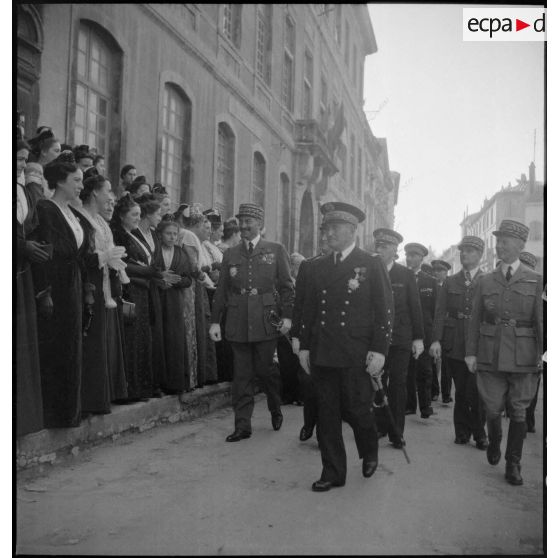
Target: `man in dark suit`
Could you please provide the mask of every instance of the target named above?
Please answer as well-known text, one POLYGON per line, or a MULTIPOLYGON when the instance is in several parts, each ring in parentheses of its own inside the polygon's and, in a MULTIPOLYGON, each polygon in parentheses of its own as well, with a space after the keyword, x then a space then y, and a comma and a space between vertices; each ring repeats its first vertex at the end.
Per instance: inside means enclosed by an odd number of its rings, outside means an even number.
POLYGON ((232 386, 232 401, 235 414, 235 431, 225 440, 235 442, 251 436, 251 420, 254 404, 254 380, 257 375, 262 381, 274 430, 280 430, 283 418, 280 408, 280 377, 278 369, 272 365, 279 333, 287 333, 290 328, 294 293, 287 252, 281 244, 264 240, 261 236, 264 220, 264 210, 253 203, 240 204, 238 217, 242 242, 224 252, 219 281, 213 302, 210 331, 210 337, 215 341, 221 340, 220 318, 226 307, 225 337, 232 345, 234 360, 234 370, 232 386), (270 311, 278 312, 282 317, 282 325, 279 331, 271 324, 270 311))
POLYGON ((324 216, 323 226, 333 255, 315 260, 309 286, 304 300, 302 321, 306 326, 301 333, 299 359, 303 368, 312 375, 318 394, 318 438, 323 467, 320 479, 312 484, 312 490, 321 492, 345 484, 347 468, 345 449, 342 434, 342 419, 352 426, 364 476, 370 477, 378 465, 378 449, 377 432, 372 407, 373 391, 371 377, 378 377, 382 370, 390 342, 393 311, 393 301, 388 274, 380 258, 371 255, 356 247, 356 228, 366 217, 360 209, 342 202, 329 202, 320 208, 324 216))
MULTIPOLYGON (((442 355, 439 360, 435 359, 433 370, 432 395, 432 400, 436 401, 441 391, 443 404, 448 404, 453 401, 451 394, 451 386, 452 382, 451 375, 448 369, 446 356, 442 350, 442 355), (440 376, 440 381, 438 381, 438 371, 440 376)), ((447 262, 443 260, 433 260, 431 263, 438 287, 438 294, 447 278, 449 270, 451 270, 451 265, 447 262)))
MULTIPOLYGON (((437 293, 437 284, 434 278, 421 270, 422 261, 428 254, 428 249, 420 243, 409 243, 404 246, 406 258, 407 267, 413 272, 417 283, 421 305, 424 335, 424 343, 427 348, 431 345, 432 331, 437 293)), ((434 362, 426 350, 417 359, 411 358, 409 362, 409 368, 407 378, 407 414, 415 414, 417 405, 417 391, 418 393, 418 402, 422 418, 429 418, 433 413, 431 402, 432 379, 433 373, 432 367, 434 362)))
POLYGON ((394 432, 387 420, 385 413, 379 408, 377 412, 379 436, 388 433, 391 443, 397 448, 401 448, 404 443, 402 437, 405 421, 405 409, 407 398, 407 372, 411 356, 417 359, 424 350, 423 340, 424 336, 422 314, 417 285, 412 271, 399 264, 394 263, 398 245, 403 241, 403 237, 395 231, 384 228, 374 230, 375 249, 387 267, 394 299, 394 314, 392 338, 384 369, 384 380, 390 408, 399 433, 394 432))
POLYGON ((496 248, 498 257, 503 262, 494 271, 481 277, 479 286, 474 297, 465 360, 470 372, 476 373, 477 387, 486 409, 488 437, 487 459, 491 465, 496 465, 501 458, 500 445, 502 436, 501 415, 505 407, 509 408, 510 420, 505 457, 506 461, 505 479, 512 485, 523 485, 520 462, 526 429, 526 410, 534 396, 542 363, 544 335, 543 330, 542 303, 543 284, 542 276, 520 262, 519 255, 523 249, 530 229, 522 223, 512 220, 503 220, 498 230, 492 233, 497 237, 496 248))
POLYGON ((464 361, 469 322, 472 310, 472 301, 482 275, 479 265, 484 249, 484 240, 474 236, 465 236, 458 246, 462 268, 458 273, 448 277, 439 292, 436 308, 433 336, 433 342, 429 350, 435 359, 446 357, 449 369, 455 385, 454 427, 456 444, 468 444, 472 434, 478 449, 486 451, 487 443, 484 427, 485 415, 477 389, 475 377, 470 374, 464 361))

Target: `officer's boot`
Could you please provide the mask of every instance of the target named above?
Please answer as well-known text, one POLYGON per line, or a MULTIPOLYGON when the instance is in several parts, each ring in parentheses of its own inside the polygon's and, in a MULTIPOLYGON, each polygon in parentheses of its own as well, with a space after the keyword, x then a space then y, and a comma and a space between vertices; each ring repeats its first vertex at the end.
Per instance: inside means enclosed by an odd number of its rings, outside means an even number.
POLYGON ((499 416, 495 418, 487 418, 486 426, 487 428, 489 442, 487 450, 487 460, 492 465, 497 465, 501 458, 501 454, 500 445, 502 437, 502 432, 501 417, 499 416))
POLYGON ((505 477, 508 482, 513 485, 523 485, 523 480, 520 473, 521 469, 520 463, 522 455, 523 442, 525 435, 526 426, 525 422, 517 422, 511 421, 509 426, 505 459, 506 457, 506 468, 505 477))

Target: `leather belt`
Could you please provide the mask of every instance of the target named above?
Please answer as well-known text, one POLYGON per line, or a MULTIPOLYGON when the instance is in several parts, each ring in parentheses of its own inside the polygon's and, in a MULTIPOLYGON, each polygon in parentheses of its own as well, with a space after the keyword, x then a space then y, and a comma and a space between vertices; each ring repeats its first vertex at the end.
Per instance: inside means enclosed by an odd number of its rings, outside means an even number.
POLYGON ((233 293, 236 294, 242 295, 255 296, 259 294, 263 294, 265 293, 261 293, 257 288, 248 289, 243 288, 239 289, 233 289, 233 293))
POLYGON ((485 323, 493 325, 502 325, 512 327, 519 327, 530 328, 534 327, 533 322, 523 321, 518 320, 514 319, 509 319, 497 317, 485 319, 485 323))
POLYGON ((460 312, 453 310, 455 311, 448 311, 447 313, 447 317, 450 317, 458 319, 470 319, 471 315, 458 311, 460 312))

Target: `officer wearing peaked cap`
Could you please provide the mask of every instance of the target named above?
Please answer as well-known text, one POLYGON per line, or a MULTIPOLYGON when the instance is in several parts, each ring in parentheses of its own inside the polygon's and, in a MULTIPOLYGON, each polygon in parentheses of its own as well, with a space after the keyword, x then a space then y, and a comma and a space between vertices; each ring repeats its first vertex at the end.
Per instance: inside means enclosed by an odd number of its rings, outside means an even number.
POLYGON ((347 421, 352 427, 359 456, 362 460, 362 476, 370 477, 378 465, 378 445, 375 421, 371 408, 373 393, 370 375, 378 377, 383 367, 390 343, 393 311, 393 301, 388 274, 380 258, 371 255, 356 247, 356 228, 366 217, 361 210, 347 203, 333 202, 320 207, 324 217, 323 226, 332 255, 315 260, 303 306, 302 321, 306 326, 301 333, 299 358, 303 368, 312 375, 318 395, 318 435, 323 468, 321 478, 311 486, 314 491, 328 491, 331 487, 345 485, 347 469, 346 456, 342 433, 342 420, 347 421))
POLYGON ((474 297, 465 360, 470 371, 476 374, 477 387, 486 409, 489 444, 487 450, 487 458, 490 464, 496 465, 501 458, 500 445, 502 435, 501 414, 506 406, 510 413, 510 420, 505 457, 506 461, 505 479, 512 485, 519 485, 523 483, 520 464, 526 427, 526 410, 536 391, 539 370, 542 365, 543 343, 542 296, 543 289, 542 276, 521 263, 519 256, 528 237, 529 228, 522 223, 512 220, 503 220, 498 230, 492 233, 497 237, 496 250, 501 263, 494 271, 481 277, 479 286, 474 297))
POLYGON ((221 341, 220 319, 226 307, 225 336, 232 346, 234 358, 234 369, 232 387, 232 400, 235 416, 235 431, 225 439, 232 443, 251 436, 251 418, 254 406, 254 380, 257 375, 262 381, 274 430, 280 430, 283 418, 280 407, 280 378, 278 370, 272 364, 279 331, 284 334, 290 329, 294 292, 290 271, 288 255, 283 245, 262 239, 260 234, 264 221, 263 208, 251 203, 240 204, 238 216, 242 242, 224 252, 219 280, 213 303, 209 336, 215 341, 221 341), (281 314, 283 320, 280 331, 272 324, 270 317, 272 311, 281 314))
POLYGON ((468 444, 472 434, 478 449, 485 450, 487 446, 486 435, 484 428, 485 416, 480 398, 477 390, 475 378, 470 374, 464 361, 469 322, 471 317, 473 298, 479 284, 479 279, 482 275, 479 265, 484 249, 484 240, 474 236, 465 236, 458 246, 462 268, 458 273, 448 277, 440 289, 436 306, 432 345, 430 351, 434 358, 446 359, 448 368, 455 385, 454 427, 456 444, 468 444))
POLYGON ((383 228, 374 230, 375 249, 387 267, 394 299, 394 310, 393 331, 389 351, 384 368, 384 380, 390 408, 399 433, 394 432, 388 423, 387 418, 383 409, 378 408, 378 428, 380 436, 387 433, 391 442, 396 448, 401 448, 404 442, 402 438, 405 422, 405 409, 407 398, 407 374, 409 361, 412 355, 418 357, 424 350, 423 340, 424 335, 422 315, 417 284, 412 271, 402 265, 395 263, 398 245, 403 241, 403 237, 398 233, 390 229, 383 228))

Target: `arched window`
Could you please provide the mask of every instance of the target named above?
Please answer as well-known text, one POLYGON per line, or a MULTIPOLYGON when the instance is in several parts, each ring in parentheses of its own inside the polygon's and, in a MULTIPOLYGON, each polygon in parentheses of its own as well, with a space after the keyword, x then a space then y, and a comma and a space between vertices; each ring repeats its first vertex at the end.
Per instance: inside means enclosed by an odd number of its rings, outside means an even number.
POLYGON ((281 173, 280 178, 279 206, 280 226, 280 231, 279 240, 285 247, 290 252, 290 180, 286 173, 281 173))
POLYGON ((167 188, 174 203, 179 203, 185 200, 188 194, 190 175, 189 161, 191 104, 188 98, 178 87, 171 83, 166 83, 164 87, 162 113, 162 129, 159 158, 160 164, 160 180, 167 188))
POLYGON ((221 122, 218 126, 217 167, 217 179, 215 201, 215 207, 226 217, 232 216, 233 212, 234 190, 234 168, 235 146, 235 137, 230 127, 225 123, 221 122))
POLYGON ((252 202, 261 206, 261 207, 265 209, 265 188, 266 166, 265 160, 262 154, 258 152, 255 152, 253 158, 253 170, 252 193, 252 202))
POLYGON ((534 221, 530 223, 529 228, 530 229, 529 238, 530 240, 537 241, 542 239, 542 226, 541 222, 538 221, 534 221))
POLYGON ((73 124, 73 144, 85 144, 105 156, 106 163, 114 173, 120 163, 119 159, 120 127, 117 121, 120 80, 121 51, 111 37, 99 26, 82 21, 78 31, 75 73, 73 124))

